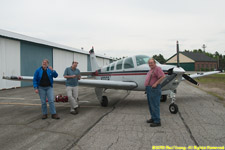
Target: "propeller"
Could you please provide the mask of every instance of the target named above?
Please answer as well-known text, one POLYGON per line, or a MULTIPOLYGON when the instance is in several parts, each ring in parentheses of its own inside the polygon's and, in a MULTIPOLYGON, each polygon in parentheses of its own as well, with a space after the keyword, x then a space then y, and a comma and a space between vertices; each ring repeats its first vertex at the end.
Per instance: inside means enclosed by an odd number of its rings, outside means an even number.
MULTIPOLYGON (((197 81, 196 81, 192 78, 186 74, 183 74, 182 77, 186 79, 188 81, 196 85, 199 85, 197 81)), ((177 40, 177 48, 176 46, 177 50, 177 67, 180 67, 179 54, 179 43, 177 40)), ((170 68, 168 71, 168 75, 169 73, 170 68)), ((173 72, 173 69, 172 70, 173 72)))
POLYGON ((183 74, 182 77, 186 79, 188 81, 196 85, 199 85, 197 81, 196 81, 192 78, 186 74, 183 74))

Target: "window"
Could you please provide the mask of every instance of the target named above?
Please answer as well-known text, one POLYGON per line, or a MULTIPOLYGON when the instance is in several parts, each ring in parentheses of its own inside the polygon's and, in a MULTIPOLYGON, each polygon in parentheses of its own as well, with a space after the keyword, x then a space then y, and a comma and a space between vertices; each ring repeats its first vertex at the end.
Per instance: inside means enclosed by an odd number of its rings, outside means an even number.
POLYGON ((113 71, 114 69, 115 64, 113 63, 111 66, 110 70, 113 71))
POLYGON ((148 64, 149 57, 144 55, 138 55, 137 54, 136 59, 137 66, 139 66, 143 64, 148 64))
POLYGON ((116 70, 121 70, 122 68, 122 64, 123 60, 119 60, 117 63, 116 68, 116 70))
POLYGON ((134 68, 134 64, 132 58, 131 57, 126 59, 125 58, 124 65, 124 69, 134 68))
POLYGON ((107 70, 108 72, 110 68, 110 67, 108 65, 107 70))
POLYGON ((200 64, 196 65, 198 66, 197 70, 200 70, 200 64))
POLYGON ((202 64, 202 68, 204 68, 204 64, 202 64))

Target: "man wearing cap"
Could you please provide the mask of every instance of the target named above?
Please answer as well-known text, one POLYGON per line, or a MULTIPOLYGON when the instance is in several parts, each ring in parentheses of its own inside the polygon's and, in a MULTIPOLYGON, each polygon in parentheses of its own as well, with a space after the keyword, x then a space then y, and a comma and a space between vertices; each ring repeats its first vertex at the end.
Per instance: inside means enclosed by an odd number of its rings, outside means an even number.
POLYGON ((73 61, 71 67, 67 67, 64 72, 64 78, 68 79, 66 81, 66 90, 69 101, 71 106, 70 113, 74 115, 78 114, 78 99, 77 101, 78 97, 78 80, 80 80, 80 71, 77 67, 78 63, 77 61, 73 61))

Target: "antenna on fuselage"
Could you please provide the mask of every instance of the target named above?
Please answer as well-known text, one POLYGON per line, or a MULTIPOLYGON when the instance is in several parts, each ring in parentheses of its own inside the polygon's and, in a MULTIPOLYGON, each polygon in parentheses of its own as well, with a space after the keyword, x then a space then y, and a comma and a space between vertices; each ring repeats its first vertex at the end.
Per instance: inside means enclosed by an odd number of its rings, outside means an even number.
POLYGON ((180 67, 179 58, 179 42, 177 40, 177 67, 180 67))

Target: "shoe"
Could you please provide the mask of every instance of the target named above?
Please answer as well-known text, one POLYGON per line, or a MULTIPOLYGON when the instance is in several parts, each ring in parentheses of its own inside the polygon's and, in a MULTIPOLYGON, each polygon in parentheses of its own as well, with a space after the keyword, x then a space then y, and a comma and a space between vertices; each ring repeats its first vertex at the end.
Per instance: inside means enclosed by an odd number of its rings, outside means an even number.
POLYGON ((150 124, 150 127, 156 127, 161 126, 161 123, 154 123, 150 124))
POLYGON ((60 119, 60 117, 56 114, 52 114, 51 118, 52 116, 52 119, 60 119))
POLYGON ((75 108, 74 108, 77 115, 79 113, 78 108, 79 107, 75 108))
POLYGON ((153 119, 150 119, 145 122, 149 123, 154 123, 153 119))
POLYGON ((48 115, 46 114, 42 116, 42 118, 43 120, 48 118, 48 115))
POLYGON ((78 114, 77 113, 76 111, 71 111, 70 113, 74 115, 78 114))

